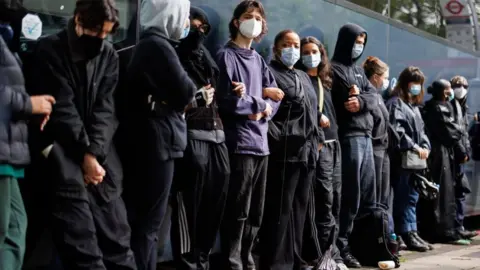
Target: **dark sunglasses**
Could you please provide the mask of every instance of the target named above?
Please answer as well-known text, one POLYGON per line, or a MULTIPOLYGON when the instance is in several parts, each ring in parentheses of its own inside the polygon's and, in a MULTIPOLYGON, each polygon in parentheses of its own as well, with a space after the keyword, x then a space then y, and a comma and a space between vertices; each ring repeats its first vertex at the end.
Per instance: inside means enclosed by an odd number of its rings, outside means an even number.
POLYGON ((462 85, 464 84, 456 84, 451 86, 453 87, 451 88, 458 88, 462 87, 466 89, 470 88, 469 87, 469 85, 468 84, 462 85))

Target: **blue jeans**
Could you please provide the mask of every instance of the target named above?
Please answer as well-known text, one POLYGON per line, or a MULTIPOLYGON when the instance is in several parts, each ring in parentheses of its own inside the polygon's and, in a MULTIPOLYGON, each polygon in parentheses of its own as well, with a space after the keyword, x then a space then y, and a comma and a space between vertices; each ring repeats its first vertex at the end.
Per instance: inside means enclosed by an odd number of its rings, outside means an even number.
POLYGON ((417 226, 416 207, 419 197, 419 195, 412 185, 410 185, 410 177, 413 172, 401 169, 399 169, 396 178, 393 182, 394 193, 393 214, 395 222, 395 229, 399 235, 405 234, 411 231, 417 231, 417 226))
POLYGON ((376 204, 376 190, 375 171, 374 158, 371 138, 363 136, 364 137, 346 137, 341 141, 342 155, 342 199, 340 211, 340 220, 339 233, 337 243, 339 250, 343 253, 349 250, 348 239, 353 229, 354 221, 358 213, 365 209, 370 208, 376 204))

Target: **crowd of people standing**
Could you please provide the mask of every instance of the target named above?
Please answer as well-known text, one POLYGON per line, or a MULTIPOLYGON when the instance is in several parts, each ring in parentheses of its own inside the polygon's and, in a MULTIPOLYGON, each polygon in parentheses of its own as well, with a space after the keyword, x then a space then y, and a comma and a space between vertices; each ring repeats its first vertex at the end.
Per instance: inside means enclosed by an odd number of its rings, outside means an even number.
POLYGON ((361 268, 350 239, 358 217, 379 206, 388 214, 388 235, 395 235, 400 248, 424 252, 433 248, 429 241, 467 245, 476 234, 463 228, 463 211, 468 185, 462 167, 470 158, 466 100, 469 81, 459 75, 449 80, 440 79, 425 88, 425 76, 419 68, 411 66, 402 71, 396 84, 390 83, 389 66, 377 57, 369 56, 360 64, 369 36, 361 26, 347 23, 339 31, 333 56, 330 60, 324 45, 313 36, 301 37, 292 29, 283 30, 274 37, 272 60, 268 63, 251 47, 268 33, 266 11, 258 0, 244 0, 238 4, 229 23, 230 40, 213 57, 203 44, 211 28, 207 14, 186 0, 143 0, 140 7, 141 35, 127 68, 124 82, 128 101, 128 108, 115 107, 120 65, 117 53, 105 38, 116 30, 120 21, 114 0, 77 0, 73 17, 61 32, 40 39, 34 56, 35 73, 23 76, 14 22, 26 14, 19 1, 0 1, 0 233, 0 269, 21 269, 26 247, 27 216, 17 180, 23 178, 30 162, 43 179, 28 176, 28 181, 43 181, 48 188, 49 218, 54 243, 64 269, 131 269, 154 270, 157 266, 158 231, 165 220, 168 204, 172 206, 172 246, 177 269, 214 269, 210 255, 220 231, 220 269, 301 270, 316 269, 324 254, 330 253, 338 269, 361 268), (426 179, 438 189, 438 196, 423 205, 424 212, 417 213, 419 194, 414 178, 426 179), (428 229, 419 233, 417 216, 428 229), (120 143, 116 140, 117 128, 125 140, 120 143), (427 91, 433 98, 423 103, 427 91))

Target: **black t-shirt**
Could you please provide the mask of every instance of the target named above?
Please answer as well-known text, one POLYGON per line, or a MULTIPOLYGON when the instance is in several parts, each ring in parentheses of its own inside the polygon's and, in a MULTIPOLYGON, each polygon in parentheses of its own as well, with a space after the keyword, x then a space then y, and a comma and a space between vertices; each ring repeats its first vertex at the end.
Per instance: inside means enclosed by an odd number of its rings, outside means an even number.
MULTIPOLYGON (((338 139, 338 129, 336 113, 333 104, 331 94, 331 90, 324 88, 323 101, 323 109, 322 113, 329 119, 330 123, 330 128, 323 128, 325 136, 325 141, 338 139)), ((317 98, 318 98, 319 92, 318 78, 315 76, 309 76, 311 80, 314 87, 317 98)))

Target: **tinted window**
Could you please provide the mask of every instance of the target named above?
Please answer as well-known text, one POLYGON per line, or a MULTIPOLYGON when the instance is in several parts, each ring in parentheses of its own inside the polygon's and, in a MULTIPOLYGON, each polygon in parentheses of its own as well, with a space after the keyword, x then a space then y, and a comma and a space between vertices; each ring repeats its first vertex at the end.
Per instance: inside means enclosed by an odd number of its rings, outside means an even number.
MULTIPOLYGON (((75 0, 24 0, 24 5, 31 13, 37 13, 42 21, 43 27, 42 36, 56 33, 64 28, 69 20, 72 16, 75 6, 75 0)), ((116 43, 131 39, 130 35, 135 35, 134 31, 136 28, 132 20, 135 16, 136 12, 136 0, 116 0, 117 7, 119 10, 120 16, 120 26, 116 34, 113 35, 108 38, 111 42, 116 43)), ((135 39, 133 36, 132 40, 132 44, 135 39)))

